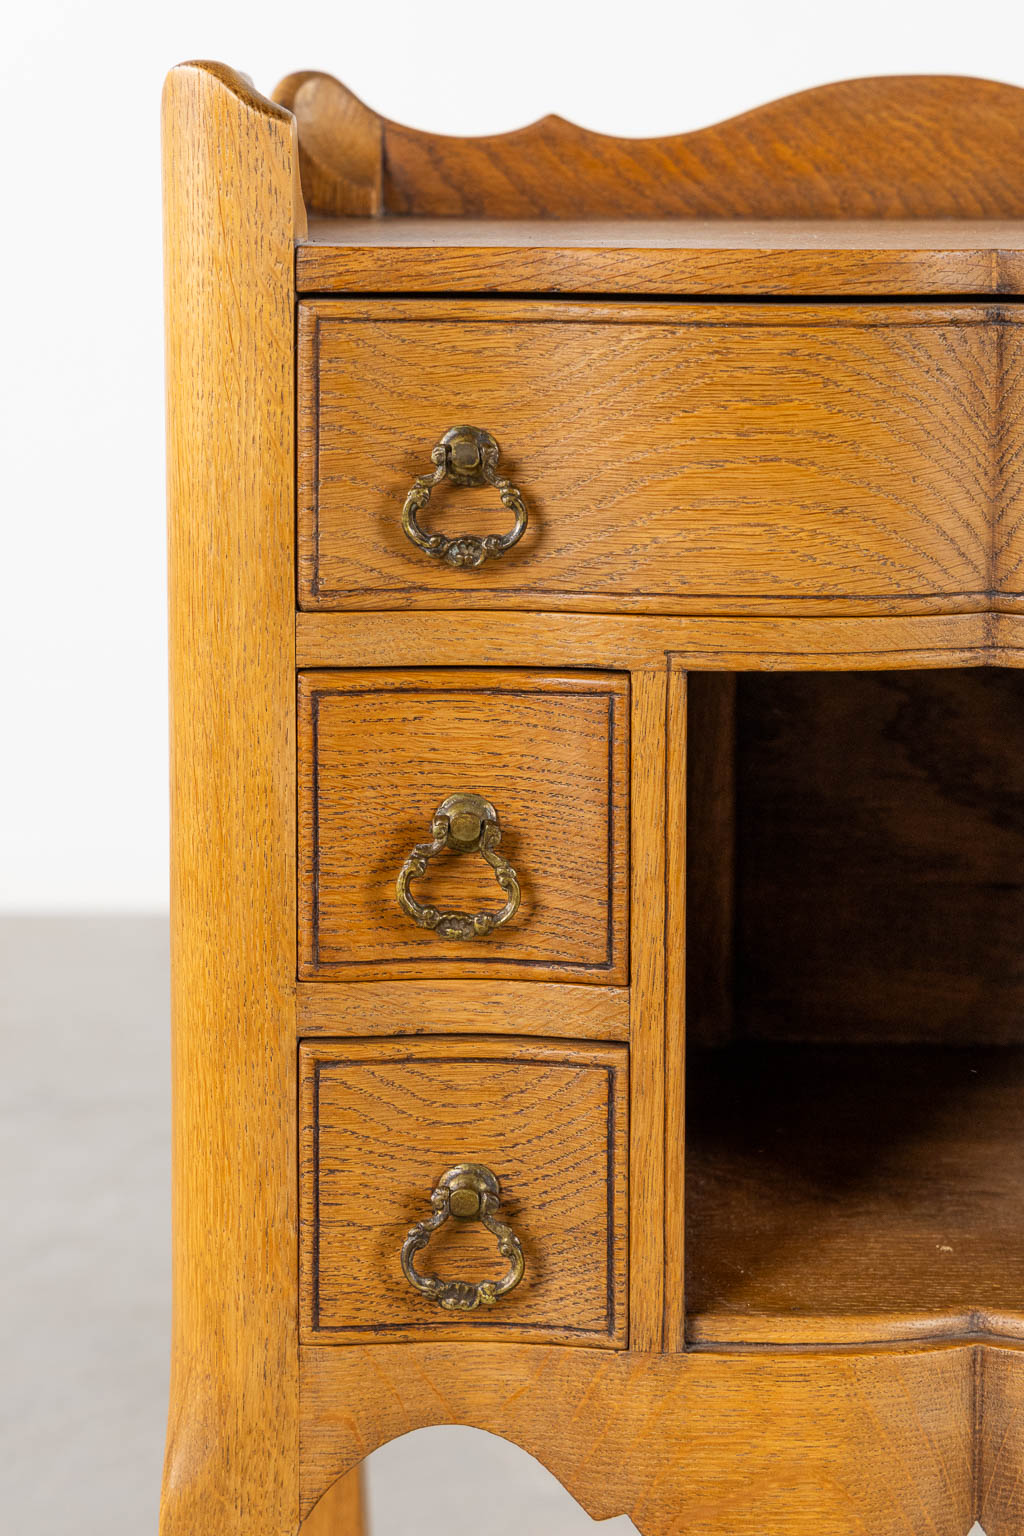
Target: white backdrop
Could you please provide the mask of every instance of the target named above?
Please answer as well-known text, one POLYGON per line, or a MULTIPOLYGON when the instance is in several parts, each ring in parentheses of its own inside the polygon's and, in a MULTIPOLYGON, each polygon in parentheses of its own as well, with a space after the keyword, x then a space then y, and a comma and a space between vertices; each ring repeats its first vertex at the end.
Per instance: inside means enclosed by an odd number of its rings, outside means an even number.
POLYGON ((1024 83, 1024 7, 1016 0, 867 0, 841 7, 826 0, 728 0, 718 6, 561 0, 446 5, 420 0, 272 5, 263 0, 179 0, 165 10, 134 0, 41 0, 11 8, 1 37, 5 134, 3 277, 3 553, 0 562, 0 623, 4 734, 0 760, 0 909, 160 909, 166 902, 166 735, 158 106, 162 74, 183 57, 220 58, 250 74, 265 92, 290 70, 313 67, 333 71, 377 110, 416 126, 460 134, 511 129, 551 110, 605 132, 644 135, 687 130, 825 80, 880 73, 968 73, 1024 83))

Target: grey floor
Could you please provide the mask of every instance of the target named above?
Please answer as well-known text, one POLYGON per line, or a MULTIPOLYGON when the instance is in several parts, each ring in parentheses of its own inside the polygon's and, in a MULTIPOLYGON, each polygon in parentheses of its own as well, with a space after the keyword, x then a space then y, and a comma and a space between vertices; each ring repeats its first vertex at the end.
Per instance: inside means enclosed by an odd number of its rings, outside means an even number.
MULTIPOLYGON (((3 1529, 24 1536, 143 1536, 155 1533, 166 1398, 169 1309, 169 1109, 166 921, 155 917, 0 918, 0 1178, 4 1241, 0 1261, 0 1501, 3 1529)), ((596 1525, 542 1467, 518 1449, 472 1429, 422 1430, 379 1450, 367 1463, 371 1536, 583 1536, 592 1531, 624 1536, 635 1529, 625 1517, 596 1525)))

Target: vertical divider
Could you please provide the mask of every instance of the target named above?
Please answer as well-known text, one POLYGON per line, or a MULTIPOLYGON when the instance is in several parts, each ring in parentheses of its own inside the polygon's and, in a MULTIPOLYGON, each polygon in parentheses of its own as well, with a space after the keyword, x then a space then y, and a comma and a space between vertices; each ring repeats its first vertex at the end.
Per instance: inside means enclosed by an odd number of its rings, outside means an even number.
POLYGON ((666 870, 665 1099, 664 1183, 665 1187, 665 1286, 663 1347, 667 1352, 685 1348, 685 1056, 686 1034, 687 777, 688 673, 671 657, 667 681, 665 823, 666 870))
POLYGON ((662 1344, 664 1301, 665 1204, 664 1199, 666 935, 666 758, 667 670, 633 671, 631 678, 631 894, 630 1093, 630 1350, 644 1352, 660 1351, 662 1344))

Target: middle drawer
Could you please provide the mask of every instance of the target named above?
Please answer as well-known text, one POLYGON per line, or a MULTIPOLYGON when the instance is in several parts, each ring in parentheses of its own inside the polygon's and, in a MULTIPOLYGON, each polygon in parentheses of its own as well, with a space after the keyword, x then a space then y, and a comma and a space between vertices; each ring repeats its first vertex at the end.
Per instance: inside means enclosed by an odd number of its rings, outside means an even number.
POLYGON ((604 984, 627 984, 629 684, 624 674, 584 672, 560 674, 523 669, 433 669, 416 671, 308 671, 299 674, 299 978, 323 981, 425 976, 563 979, 604 984))

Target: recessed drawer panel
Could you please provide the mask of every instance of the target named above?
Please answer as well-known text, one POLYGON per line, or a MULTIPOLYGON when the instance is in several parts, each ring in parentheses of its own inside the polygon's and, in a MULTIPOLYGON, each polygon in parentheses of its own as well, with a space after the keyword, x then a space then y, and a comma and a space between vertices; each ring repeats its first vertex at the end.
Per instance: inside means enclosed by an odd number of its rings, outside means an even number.
POLYGON ((493 607, 684 612, 938 611, 985 606, 994 522, 1009 526, 1001 454, 999 337, 1007 326, 980 305, 609 304, 379 301, 312 301, 300 306, 300 604, 306 608, 493 607), (466 424, 492 436, 500 450, 496 458, 463 437, 445 435, 466 424))
POLYGON ((580 672, 562 675, 526 670, 439 669, 407 672, 330 670, 299 674, 300 975, 303 979, 344 980, 415 976, 490 977, 623 984, 628 980, 627 948, 629 685, 625 675, 580 672))
POLYGON ((471 1037, 463 1040, 327 1041, 301 1046, 301 1288, 303 1331, 306 1341, 322 1343, 465 1335, 622 1347, 626 1338, 626 1219, 627 1055, 625 1046, 515 1042, 471 1037))

